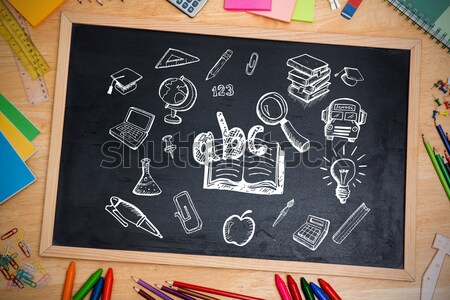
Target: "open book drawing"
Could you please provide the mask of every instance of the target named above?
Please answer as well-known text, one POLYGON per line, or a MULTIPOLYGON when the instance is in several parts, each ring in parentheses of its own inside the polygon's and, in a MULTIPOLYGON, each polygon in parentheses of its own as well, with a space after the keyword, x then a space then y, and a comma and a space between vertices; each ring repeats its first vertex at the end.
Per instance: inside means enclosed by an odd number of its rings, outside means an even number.
POLYGON ((284 152, 280 147, 279 143, 275 142, 267 142, 260 139, 255 139, 255 145, 267 145, 267 152, 261 156, 253 154, 247 149, 241 157, 237 158, 223 158, 222 153, 223 146, 222 139, 214 139, 214 151, 220 159, 216 160, 206 160, 204 172, 204 178, 203 189, 209 189, 226 190, 246 193, 270 195, 277 194, 283 194, 285 169, 285 161, 284 152))

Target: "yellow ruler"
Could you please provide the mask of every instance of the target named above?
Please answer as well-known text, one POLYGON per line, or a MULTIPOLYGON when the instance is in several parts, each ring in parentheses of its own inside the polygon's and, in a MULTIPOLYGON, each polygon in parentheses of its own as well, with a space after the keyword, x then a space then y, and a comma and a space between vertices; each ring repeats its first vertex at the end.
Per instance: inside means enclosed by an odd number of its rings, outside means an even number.
POLYGON ((0 33, 20 60, 27 71, 33 80, 37 79, 41 76, 45 74, 51 69, 24 30, 20 25, 2 0, 0 0, 0 33))

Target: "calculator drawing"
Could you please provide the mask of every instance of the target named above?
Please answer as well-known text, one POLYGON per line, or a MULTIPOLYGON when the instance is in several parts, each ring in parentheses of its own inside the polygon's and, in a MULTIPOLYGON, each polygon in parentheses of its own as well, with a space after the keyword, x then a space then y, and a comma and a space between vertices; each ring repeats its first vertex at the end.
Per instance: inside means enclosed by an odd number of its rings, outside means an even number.
POLYGON ((167 0, 183 12, 189 16, 192 17, 196 16, 197 13, 201 10, 208 0, 167 0))
POLYGON ((315 251, 322 242, 328 233, 330 221, 325 219, 311 215, 309 215, 306 222, 293 234, 293 239, 297 242, 314 251, 315 251))

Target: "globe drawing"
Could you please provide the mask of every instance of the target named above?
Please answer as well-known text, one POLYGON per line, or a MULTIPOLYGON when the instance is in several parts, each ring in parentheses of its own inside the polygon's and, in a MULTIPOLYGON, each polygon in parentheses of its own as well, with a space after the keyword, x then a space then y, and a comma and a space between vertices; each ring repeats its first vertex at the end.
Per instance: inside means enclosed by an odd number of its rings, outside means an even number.
POLYGON ((159 91, 159 95, 162 101, 166 103, 165 108, 170 109, 172 112, 164 117, 165 122, 171 124, 180 124, 182 121, 181 117, 177 116, 177 111, 186 111, 190 109, 195 103, 197 96, 197 91, 195 87, 191 81, 183 76, 177 78, 169 78, 163 81, 160 86, 159 91))

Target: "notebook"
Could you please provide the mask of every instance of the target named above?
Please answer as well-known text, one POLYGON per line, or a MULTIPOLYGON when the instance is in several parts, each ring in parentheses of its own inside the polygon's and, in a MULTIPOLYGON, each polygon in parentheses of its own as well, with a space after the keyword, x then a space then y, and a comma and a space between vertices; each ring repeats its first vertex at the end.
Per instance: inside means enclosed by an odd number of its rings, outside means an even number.
POLYGON ((431 1, 427 0, 387 0, 389 4, 393 6, 409 19, 416 25, 435 38, 437 43, 442 45, 443 48, 447 48, 450 53, 450 0, 435 0, 431 1))
POLYGON ((38 25, 49 15, 61 5, 65 0, 8 0, 17 11, 34 27, 38 25))
POLYGON ((22 160, 25 161, 34 154, 36 150, 32 143, 14 126, 4 114, 0 112, 0 131, 2 131, 5 137, 13 147, 22 160))
POLYGON ((20 130, 20 131, 30 142, 34 140, 40 133, 39 129, 30 122, 19 110, 0 93, 0 112, 4 114, 15 127, 20 130))
POLYGON ((291 20, 293 12, 296 2, 296 0, 273 0, 272 5, 272 10, 270 11, 247 11, 249 12, 258 15, 278 20, 285 22, 291 22, 291 20))
POLYGON ((2 203, 17 193, 36 180, 35 177, 13 148, 1 131, 0 132, 0 172, 0 204, 2 203))

